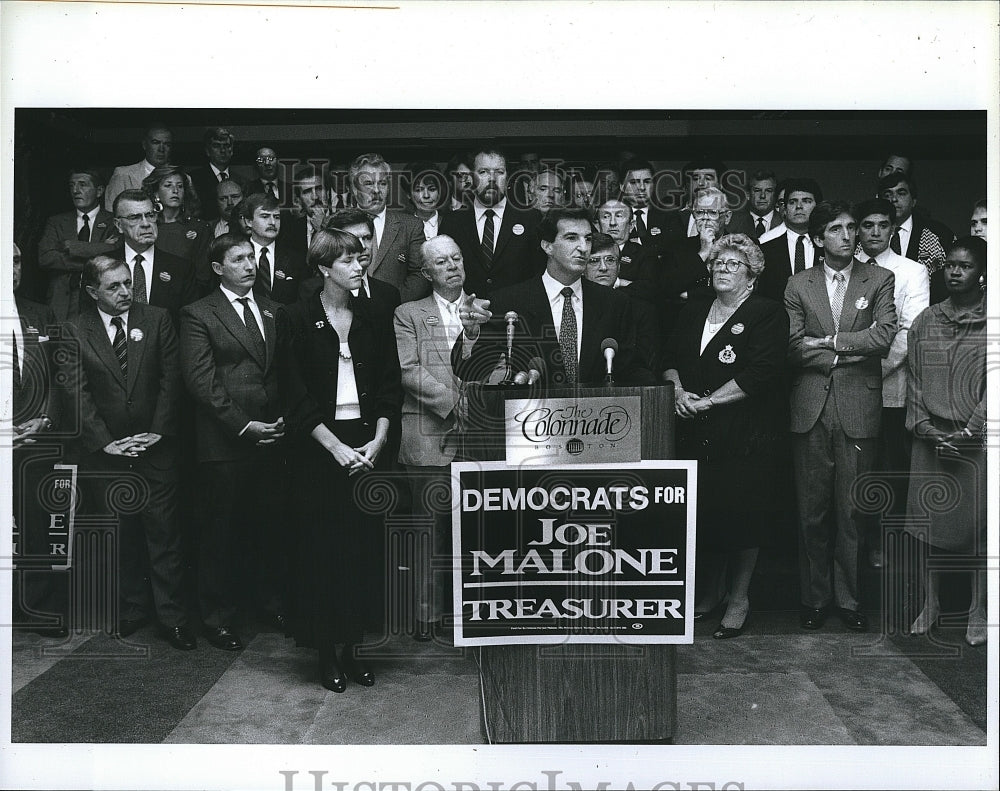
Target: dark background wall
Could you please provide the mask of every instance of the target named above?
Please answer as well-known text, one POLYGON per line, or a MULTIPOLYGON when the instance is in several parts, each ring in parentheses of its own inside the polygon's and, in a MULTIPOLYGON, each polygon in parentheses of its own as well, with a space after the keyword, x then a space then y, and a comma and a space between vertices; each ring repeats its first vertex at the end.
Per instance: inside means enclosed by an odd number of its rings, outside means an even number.
POLYGON ((656 167, 679 171, 685 161, 704 154, 721 158, 731 170, 774 169, 780 178, 800 174, 818 179, 827 197, 857 200, 873 195, 876 172, 887 151, 902 149, 913 155, 922 209, 960 234, 967 233, 973 203, 986 195, 986 117, 983 111, 946 112, 506 111, 435 111, 166 109, 87 109, 17 109, 15 116, 15 187, 14 232, 25 258, 25 288, 37 291, 40 285, 34 270, 37 242, 46 216, 71 209, 66 187, 66 172, 74 163, 89 163, 108 168, 136 162, 143 156, 139 142, 147 125, 159 120, 174 133, 173 161, 186 166, 204 162, 201 140, 206 125, 227 125, 237 138, 235 164, 249 167, 257 146, 272 145, 282 159, 328 159, 333 167, 343 166, 359 153, 376 150, 396 165, 420 158, 442 163, 476 139, 496 138, 515 159, 528 150, 547 160, 614 161, 623 150, 651 159, 656 167))

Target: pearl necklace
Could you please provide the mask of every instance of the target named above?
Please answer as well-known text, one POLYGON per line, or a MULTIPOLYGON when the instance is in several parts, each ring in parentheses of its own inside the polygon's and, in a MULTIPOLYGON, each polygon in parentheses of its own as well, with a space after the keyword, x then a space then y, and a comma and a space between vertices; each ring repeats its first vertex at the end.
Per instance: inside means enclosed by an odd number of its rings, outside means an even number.
MULTIPOLYGON (((331 328, 334 327, 336 323, 332 316, 331 310, 327 304, 324 293, 321 290, 320 295, 320 300, 323 311, 331 328)), ((342 349, 338 349, 338 355, 342 360, 349 361, 352 359, 352 355, 345 353, 342 349)), ((341 344, 342 347, 345 344, 341 344)))

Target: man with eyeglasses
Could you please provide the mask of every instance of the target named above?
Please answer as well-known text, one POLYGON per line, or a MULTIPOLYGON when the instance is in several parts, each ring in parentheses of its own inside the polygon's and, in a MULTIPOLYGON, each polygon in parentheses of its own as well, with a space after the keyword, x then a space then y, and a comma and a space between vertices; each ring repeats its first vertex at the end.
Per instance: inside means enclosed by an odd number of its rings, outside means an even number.
POLYGON ((368 276, 386 282, 399 289, 403 302, 422 298, 430 292, 430 285, 421 272, 421 248, 425 239, 423 223, 410 213, 398 208, 389 208, 391 165, 377 152, 359 155, 349 166, 348 175, 350 189, 357 207, 372 216, 374 232, 372 261, 367 271, 368 276))
MULTIPOLYGON (((790 411, 799 529, 801 628, 819 630, 833 607, 846 629, 860 632, 868 630, 867 616, 861 611, 859 582, 863 520, 856 510, 855 483, 873 469, 882 414, 882 359, 887 355, 899 324, 893 299, 894 277, 891 271, 856 259, 857 221, 848 203, 833 200, 811 208, 808 231, 818 251, 823 251, 823 262, 789 277, 783 300, 790 319, 788 361, 792 371, 790 411)), ((789 201, 799 193, 790 184, 789 201)))
POLYGON ((141 304, 149 304, 167 309, 175 322, 181 307, 194 301, 198 296, 193 262, 157 248, 158 228, 158 216, 149 197, 141 190, 126 190, 117 197, 113 207, 115 227, 120 234, 120 242, 112 254, 116 259, 124 261, 131 277, 134 302, 141 304))
MULTIPOLYGON (((686 207, 679 212, 679 223, 684 230, 684 235, 689 238, 699 237, 701 233, 693 211, 697 193, 709 187, 719 187, 720 180, 726 169, 725 163, 707 158, 702 158, 686 163, 682 169, 682 181, 688 191, 688 198, 686 207)), ((728 211, 726 222, 722 224, 724 229, 732 215, 728 208, 728 202, 724 200, 720 210, 728 211)), ((721 234, 729 231, 722 231, 721 234)))
POLYGON ((254 177, 245 185, 244 194, 248 196, 252 194, 263 193, 277 200, 280 206, 285 207, 288 196, 286 180, 280 175, 284 166, 280 162, 274 148, 265 146, 258 149, 255 155, 254 166, 254 177))
POLYGON ((473 181, 474 197, 471 210, 450 212, 441 219, 440 232, 453 238, 462 250, 466 274, 466 291, 487 299, 496 289, 514 284, 540 273, 545 265, 545 257, 539 245, 538 228, 543 216, 537 210, 520 208, 510 204, 507 197, 508 181, 507 156, 494 145, 483 145, 473 154, 473 181))
POLYGON ((118 195, 125 190, 141 188, 143 180, 158 166, 170 164, 172 148, 172 132, 161 124, 153 124, 146 130, 142 143, 144 158, 134 165, 115 167, 104 194, 105 207, 107 211, 113 211, 114 202, 118 195))
POLYGON ((589 281, 612 288, 628 297, 632 307, 633 318, 636 329, 636 344, 640 356, 645 362, 647 367, 658 376, 663 370, 661 354, 661 337, 662 331, 655 309, 643 295, 643 284, 634 284, 620 278, 620 252, 616 240, 606 233, 594 233, 592 240, 591 251, 584 277, 589 281))
POLYGON ((783 297, 785 286, 791 276, 813 266, 822 252, 817 252, 809 233, 809 225, 811 214, 816 205, 824 199, 818 184, 811 178, 790 178, 785 184, 784 234, 760 245, 765 256, 766 266, 757 286, 761 295, 780 301, 783 297))
POLYGON ((221 216, 215 199, 217 185, 226 181, 234 181, 242 190, 244 178, 235 172, 230 166, 233 157, 235 138, 229 130, 223 127, 214 127, 206 130, 203 136, 204 150, 208 160, 205 165, 190 169, 189 174, 190 178, 201 204, 201 217, 206 220, 218 220, 221 216))

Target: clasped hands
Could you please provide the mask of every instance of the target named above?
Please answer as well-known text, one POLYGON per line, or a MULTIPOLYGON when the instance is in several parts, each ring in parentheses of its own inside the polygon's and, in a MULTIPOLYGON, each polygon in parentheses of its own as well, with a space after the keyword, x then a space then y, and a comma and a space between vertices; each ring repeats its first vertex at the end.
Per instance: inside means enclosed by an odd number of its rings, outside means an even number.
POLYGON ((278 440, 284 437, 285 426, 283 417, 279 417, 274 423, 267 423, 260 421, 250 421, 243 434, 255 441, 256 445, 263 446, 273 444, 278 440))
POLYGON ((121 456, 135 458, 162 438, 162 435, 151 432, 146 432, 118 439, 104 446, 103 450, 107 455, 121 456))
POLYGON ((32 444, 36 441, 32 436, 47 430, 47 423, 45 418, 41 417, 35 417, 21 424, 13 426, 14 433, 12 439, 13 446, 24 444, 32 444))
POLYGON ((947 432, 937 431, 929 437, 935 442, 935 450, 940 455, 956 458, 962 456, 962 448, 981 447, 981 441, 970 432, 964 429, 953 432, 947 432))
POLYGON ((349 477, 363 471, 373 469, 379 454, 385 442, 377 436, 366 444, 356 448, 351 447, 339 441, 330 450, 335 459, 340 466, 349 469, 349 477))
POLYGON ((675 410, 677 415, 682 418, 693 418, 700 414, 709 410, 713 405, 709 396, 701 397, 687 391, 682 388, 677 388, 675 392, 675 410))

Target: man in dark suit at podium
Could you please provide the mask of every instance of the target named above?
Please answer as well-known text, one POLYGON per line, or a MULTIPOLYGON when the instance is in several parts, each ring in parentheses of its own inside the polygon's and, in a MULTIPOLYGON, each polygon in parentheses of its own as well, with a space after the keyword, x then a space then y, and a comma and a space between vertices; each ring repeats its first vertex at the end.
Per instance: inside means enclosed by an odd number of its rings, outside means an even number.
POLYGON ((618 345, 614 369, 615 381, 622 384, 654 384, 655 378, 636 349, 636 325, 629 300, 617 292, 584 279, 591 252, 593 232, 585 209, 552 209, 539 224, 540 245, 547 258, 545 273, 496 292, 491 302, 464 296, 459 313, 464 329, 452 351, 452 363, 457 376, 466 381, 486 381, 505 355, 509 313, 513 313, 512 372, 539 371, 542 385, 553 388, 603 382, 606 366, 602 345, 604 340, 612 337, 618 345))

